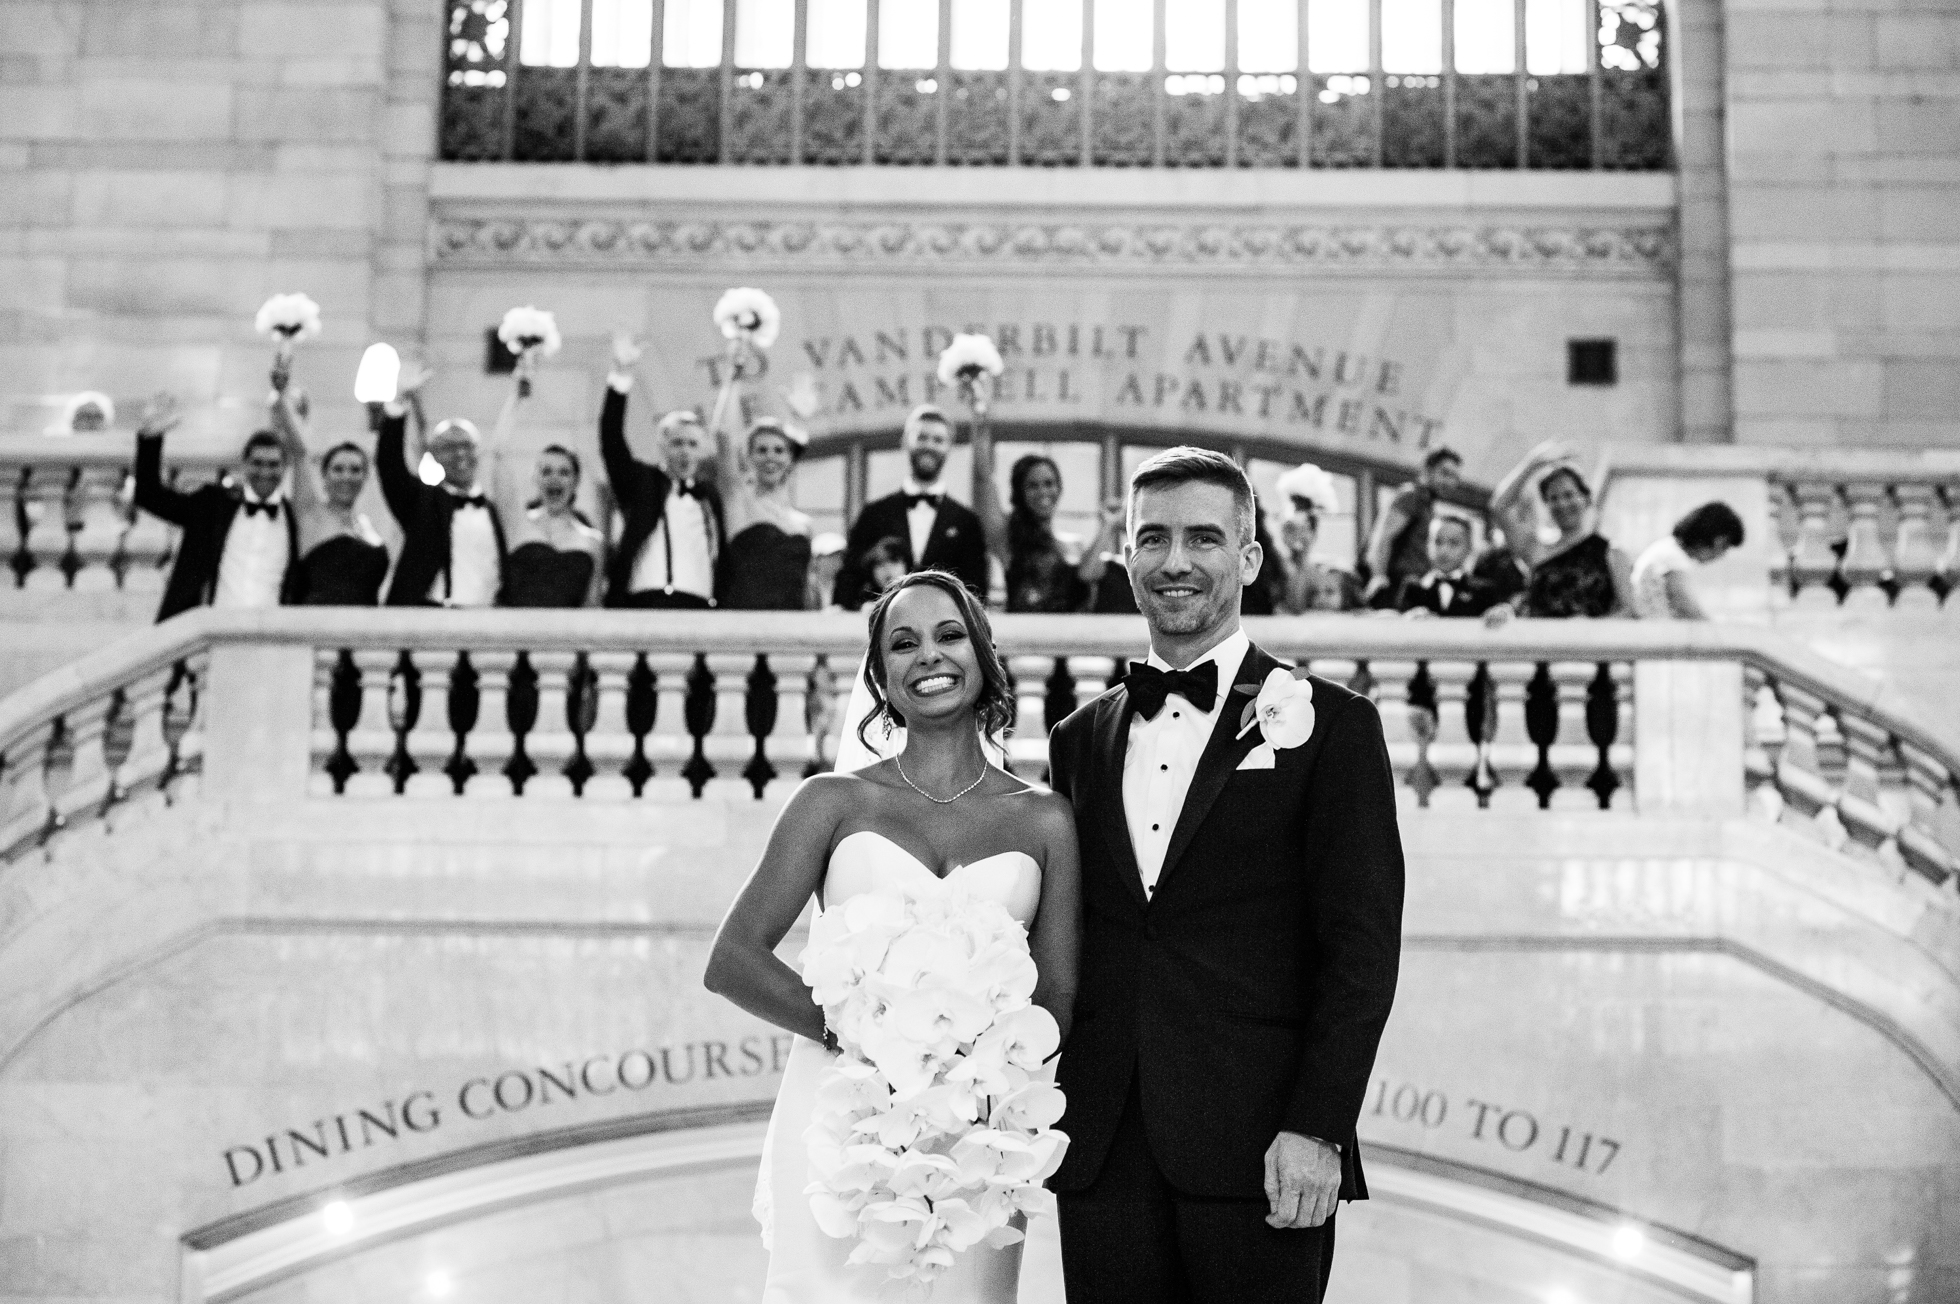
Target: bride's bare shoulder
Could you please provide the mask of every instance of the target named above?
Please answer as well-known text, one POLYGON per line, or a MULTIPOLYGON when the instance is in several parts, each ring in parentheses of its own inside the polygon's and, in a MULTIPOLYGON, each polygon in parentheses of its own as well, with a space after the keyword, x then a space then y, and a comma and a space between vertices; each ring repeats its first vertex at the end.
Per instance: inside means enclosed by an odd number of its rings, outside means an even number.
POLYGON ((1044 786, 1028 782, 1020 791, 1005 795, 1005 799, 1016 804, 1016 817, 1035 821, 1044 828, 1074 827, 1074 808, 1069 800, 1044 786))

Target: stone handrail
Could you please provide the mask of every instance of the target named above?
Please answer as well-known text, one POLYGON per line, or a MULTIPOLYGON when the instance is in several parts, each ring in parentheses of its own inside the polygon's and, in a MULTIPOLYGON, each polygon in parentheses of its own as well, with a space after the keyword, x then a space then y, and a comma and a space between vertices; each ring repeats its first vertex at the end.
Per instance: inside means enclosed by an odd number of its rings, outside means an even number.
MULTIPOLYGON (((354 800, 438 797, 633 800, 651 783, 682 783, 698 797, 716 778, 740 776, 759 798, 782 772, 827 768, 840 708, 865 642, 862 617, 830 614, 291 609, 244 613, 199 610, 92 654, 0 702, 0 858, 48 846, 72 823, 107 819, 125 801, 190 780, 233 800, 354 800)), ((1915 720, 1893 694, 1759 628, 1707 624, 1520 621, 1496 631, 1471 622, 1410 622, 1324 616, 1250 620, 1252 637, 1271 650, 1373 697, 1381 707, 1396 777, 1415 808, 1596 809, 1717 816, 1756 812, 1949 887, 1960 881, 1960 747, 1915 720)), ((1145 641, 1138 618, 1015 615, 997 620, 997 642, 1016 678, 1022 711, 1009 762, 1031 777, 1045 773, 1045 728, 1104 689, 1145 641)))
MULTIPOLYGON (((1960 587, 1960 450, 1788 449, 1741 446, 1676 446, 1617 446, 1608 450, 1598 477, 1603 504, 1614 494, 1657 502, 1663 485, 1674 484, 1672 515, 1710 498, 1724 498, 1742 513, 1746 529, 1762 534, 1745 546, 1765 561, 1768 583, 1778 598, 1803 607, 1960 609, 1953 595, 1960 587)), ((1663 512, 1635 537, 1619 540, 1635 547, 1672 523, 1663 512)))
MULTIPOLYGON (((5 492, 9 535, 0 545, 13 587, 29 589, 161 589, 178 531, 163 521, 133 508, 133 435, 121 431, 98 434, 0 436, 0 492, 5 492)), ((235 449, 220 453, 190 440, 170 446, 165 475, 171 482, 185 486, 208 480, 234 459, 235 449)))

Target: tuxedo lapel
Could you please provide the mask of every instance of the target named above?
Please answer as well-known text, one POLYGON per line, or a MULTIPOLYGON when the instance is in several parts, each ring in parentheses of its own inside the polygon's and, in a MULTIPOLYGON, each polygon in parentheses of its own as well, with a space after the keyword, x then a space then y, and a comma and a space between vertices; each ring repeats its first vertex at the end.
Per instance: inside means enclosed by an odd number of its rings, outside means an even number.
MULTIPOLYGON (((942 496, 935 510, 935 515, 927 536, 924 555, 918 560, 921 566, 929 565, 925 558, 935 558, 942 549, 951 530, 950 514, 947 509, 948 498, 942 496)), ((909 541, 909 527, 906 535, 909 541)))
POLYGON ((1110 849, 1112 867, 1140 907, 1147 903, 1129 830, 1123 795, 1123 784, 1129 731, 1134 710, 1126 689, 1101 700, 1095 719, 1091 772, 1095 779, 1091 797, 1099 812, 1104 840, 1110 849))
POLYGON ((1257 646, 1250 644, 1240 667, 1229 682, 1221 680, 1218 691, 1225 697, 1213 730, 1196 769, 1166 852, 1155 895, 1161 898, 1164 882, 1171 876, 1236 767, 1263 738, 1256 727, 1242 734, 1241 717, 1254 695, 1236 691, 1237 684, 1259 684, 1278 663, 1257 646))

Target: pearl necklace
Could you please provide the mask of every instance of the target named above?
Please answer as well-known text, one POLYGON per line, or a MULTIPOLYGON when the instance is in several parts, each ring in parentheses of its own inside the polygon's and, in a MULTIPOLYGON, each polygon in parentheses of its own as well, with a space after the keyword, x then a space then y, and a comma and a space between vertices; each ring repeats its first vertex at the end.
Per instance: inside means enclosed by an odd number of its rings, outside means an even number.
POLYGON ((987 778, 987 767, 984 761, 980 775, 973 782, 951 797, 943 799, 935 797, 911 780, 904 772, 901 758, 893 757, 894 763, 902 779, 917 793, 933 803, 942 805, 951 804, 977 788, 987 778))

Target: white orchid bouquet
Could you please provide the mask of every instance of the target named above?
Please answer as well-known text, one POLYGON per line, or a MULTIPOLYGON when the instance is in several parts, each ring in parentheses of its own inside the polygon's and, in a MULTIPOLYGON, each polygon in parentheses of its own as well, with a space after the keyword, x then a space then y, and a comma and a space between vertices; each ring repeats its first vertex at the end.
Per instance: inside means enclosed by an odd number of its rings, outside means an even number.
POLYGON ((713 319, 724 338, 730 341, 743 341, 758 349, 766 349, 774 343, 780 333, 781 313, 773 299, 764 291, 750 286, 727 289, 713 308, 713 319))
POLYGON ((297 340, 318 336, 322 330, 320 306, 305 293, 273 294, 258 310, 255 320, 255 329, 258 333, 276 338, 278 352, 282 357, 289 354, 297 340))
POLYGON ((818 1224, 830 1237, 857 1239, 848 1262, 885 1266, 892 1284, 921 1299, 961 1253, 981 1243, 1005 1246, 1023 1238, 1012 1217, 1051 1211, 1054 1197, 1041 1186, 1060 1164, 1069 1139, 1055 1128, 1066 1103, 1058 1087, 1035 1076, 1060 1043, 1054 1018, 1031 1001, 1037 978, 1024 927, 998 902, 974 896, 953 884, 929 893, 863 893, 818 914, 800 963, 842 1052, 820 1077, 813 1120, 806 1133, 812 1182, 806 1189, 818 1224))
POLYGON ((531 391, 531 383, 528 371, 531 359, 554 356, 562 346, 562 338, 553 313, 527 305, 508 309, 498 328, 498 338, 520 363, 519 388, 521 396, 528 397, 531 391))
POLYGON ((938 359, 937 378, 946 386, 957 386, 977 417, 983 417, 987 409, 987 387, 983 379, 998 376, 1005 367, 993 341, 985 334, 960 333, 955 335, 938 359))

